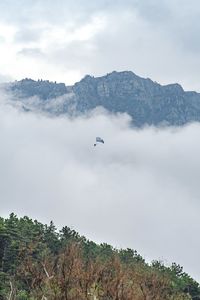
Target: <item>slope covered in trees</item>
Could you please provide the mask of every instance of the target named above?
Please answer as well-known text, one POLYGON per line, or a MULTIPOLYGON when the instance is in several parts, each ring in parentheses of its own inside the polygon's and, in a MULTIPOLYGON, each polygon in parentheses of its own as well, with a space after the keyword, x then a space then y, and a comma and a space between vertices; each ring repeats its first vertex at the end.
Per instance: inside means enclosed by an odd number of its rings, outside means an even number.
POLYGON ((117 250, 107 244, 97 244, 87 239, 68 227, 64 227, 58 233, 52 221, 49 225, 44 225, 37 221, 27 217, 19 218, 12 213, 7 219, 0 218, 0 299, 36 300, 37 299, 60 300, 64 299, 69 300, 82 300, 89 299, 114 300, 173 299, 200 299, 200 288, 199 284, 183 271, 182 267, 174 263, 170 267, 164 266, 162 262, 154 261, 148 265, 143 258, 134 250, 130 249, 124 249, 117 250))

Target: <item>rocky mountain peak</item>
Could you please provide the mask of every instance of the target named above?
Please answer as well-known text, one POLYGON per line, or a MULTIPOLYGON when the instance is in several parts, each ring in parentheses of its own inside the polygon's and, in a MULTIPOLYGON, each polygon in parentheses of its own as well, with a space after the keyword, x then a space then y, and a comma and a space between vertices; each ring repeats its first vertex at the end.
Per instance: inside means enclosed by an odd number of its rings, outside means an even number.
POLYGON ((30 111, 35 103, 26 99, 37 95, 37 108, 43 111, 47 111, 52 114, 59 114, 84 113, 97 107, 101 106, 113 113, 128 113, 133 119, 133 124, 140 127, 146 124, 159 126, 160 124, 175 125, 182 125, 194 121, 200 121, 200 94, 195 92, 185 92, 179 83, 162 85, 148 78, 141 78, 131 71, 124 71, 120 72, 114 71, 103 76, 97 77, 86 75, 81 81, 76 83, 72 86, 67 86, 63 83, 59 83, 41 80, 35 81, 27 78, 7 85, 8 90, 21 99, 23 106, 30 111))

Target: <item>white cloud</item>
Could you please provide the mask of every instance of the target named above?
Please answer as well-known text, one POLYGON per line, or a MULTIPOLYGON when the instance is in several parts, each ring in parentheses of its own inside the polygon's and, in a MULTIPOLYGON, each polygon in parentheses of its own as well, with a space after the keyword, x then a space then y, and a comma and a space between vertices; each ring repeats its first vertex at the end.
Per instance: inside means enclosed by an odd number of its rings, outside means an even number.
POLYGON ((79 80, 86 74, 98 76, 116 70, 131 70, 141 76, 149 77, 163 84, 178 82, 186 89, 200 90, 199 83, 199 51, 200 45, 198 41, 200 6, 198 0, 186 1, 175 0, 163 1, 154 0, 146 1, 127 0, 123 1, 86 1, 59 1, 59 5, 52 0, 42 1, 22 0, 15 2, 6 0, 0 3, 0 15, 1 19, 0 30, 1 49, 0 62, 1 72, 18 79, 25 77, 40 78, 65 82, 71 84, 79 80), (37 49, 43 56, 36 55, 32 52, 27 49, 37 49))
POLYGON ((175 261, 183 265, 186 271, 199 280, 198 260, 200 247, 198 236, 200 225, 198 214, 200 208, 199 199, 200 195, 198 178, 199 178, 200 160, 199 125, 195 124, 177 129, 157 129, 149 127, 139 130, 131 129, 128 115, 114 116, 98 111, 87 117, 80 117, 75 119, 63 118, 54 119, 30 113, 22 113, 7 105, 1 103, 0 116, 0 138, 1 142, 0 153, 0 181, 1 215, 6 216, 13 211, 20 215, 25 214, 44 222, 53 220, 57 226, 69 225, 87 237, 99 242, 107 242, 118 247, 130 247, 136 249, 148 259, 154 259, 161 258, 170 262, 175 261), (97 134, 105 139, 105 144, 99 147, 93 148, 94 139, 97 134))

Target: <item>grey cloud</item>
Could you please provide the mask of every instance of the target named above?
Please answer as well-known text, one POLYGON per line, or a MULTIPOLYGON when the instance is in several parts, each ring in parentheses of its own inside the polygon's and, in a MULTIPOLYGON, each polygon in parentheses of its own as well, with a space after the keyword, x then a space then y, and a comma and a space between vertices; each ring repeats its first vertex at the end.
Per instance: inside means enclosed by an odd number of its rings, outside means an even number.
POLYGON ((45 32, 46 31, 41 29, 43 28, 22 28, 24 29, 20 29, 15 35, 15 42, 20 43, 26 43, 37 42, 42 38, 43 32, 43 31, 45 32))
POLYGON ((92 41, 91 43, 87 41, 74 41, 70 43, 62 46, 63 47, 55 47, 52 52, 47 54, 47 59, 52 62, 56 65, 66 69, 66 70, 71 69, 76 69, 80 70, 83 75, 89 72, 93 72, 92 64, 97 58, 95 50, 92 48, 94 47, 92 41))
POLYGON ((98 1, 91 1, 83 2, 82 0, 74 1, 70 0, 66 1, 64 0, 60 0, 58 4, 52 0, 47 0, 44 2, 40 0, 31 0, 23 1, 25 0, 20 0, 14 3, 10 0, 6 0, 0 3, 0 13, 2 16, 2 20, 8 21, 11 23, 22 24, 30 24, 39 21, 55 24, 53 23, 59 24, 68 22, 70 17, 70 20, 74 20, 77 22, 81 22, 87 20, 88 16, 92 14, 96 11, 102 10, 106 9, 110 7, 119 6, 117 5, 123 2, 119 1, 116 2, 104 0, 100 2, 98 1))
POLYGON ((14 78, 12 76, 3 74, 0 74, 0 83, 10 82, 14 80, 14 78))
POLYGON ((98 32, 89 41, 80 41, 68 43, 60 41, 58 42, 49 40, 50 47, 47 46, 44 61, 57 69, 63 74, 69 71, 80 71, 83 77, 85 74, 100 75, 116 70, 131 70, 142 76, 149 77, 161 83, 179 82, 187 89, 194 89, 199 90, 199 44, 198 40, 200 8, 199 2, 195 0, 189 2, 185 0, 165 1, 152 0, 100 1, 67 1, 61 0, 58 4, 50 0, 45 1, 38 0, 18 1, 14 3, 8 0, 0 2, 0 11, 1 21, 11 25, 14 24, 17 30, 14 43, 42 41, 44 34, 54 28, 61 28, 71 33, 78 28, 89 23, 95 16, 103 16, 106 20, 106 27, 98 32))
POLYGON ((186 1, 187 0, 182 1, 178 0, 174 1, 165 1, 152 0, 148 1, 139 1, 136 5, 137 10, 140 15, 144 20, 148 22, 150 26, 153 26, 153 29, 159 31, 161 30, 168 40, 169 39, 174 40, 174 44, 178 44, 182 47, 184 52, 190 51, 194 51, 199 49, 198 39, 199 29, 200 6, 198 1, 194 0, 190 2, 186 1))
POLYGON ((78 41, 67 44, 60 48, 55 46, 53 52, 47 54, 52 62, 67 69, 72 68, 81 70, 83 76, 89 73, 92 75, 103 75, 111 70, 131 70, 142 76, 150 77, 154 80, 159 81, 156 75, 159 72, 161 79, 161 83, 164 77, 166 83, 178 81, 177 70, 174 75, 174 69, 171 65, 177 64, 183 66, 182 59, 179 55, 177 49, 171 49, 169 42, 165 38, 160 31, 152 31, 148 24, 143 22, 134 11, 126 11, 118 13, 107 13, 106 18, 107 26, 96 34, 91 41, 78 41), (171 63, 163 57, 170 56, 171 63), (163 74, 163 69, 166 72, 163 74))
POLYGON ((20 50, 17 54, 19 55, 26 56, 35 57, 42 58, 44 57, 44 53, 38 48, 24 48, 20 50))
POLYGON ((137 11, 140 15, 140 16, 146 20, 151 23, 158 24, 162 26, 167 20, 167 23, 172 16, 171 6, 168 1, 162 0, 164 1, 153 0, 147 1, 143 0, 141 1, 135 1, 135 5, 134 6, 137 11))
POLYGON ((62 118, 51 119, 44 116, 20 112, 9 106, 1 104, 0 115, 0 137, 1 141, 0 156, 0 183, 1 213, 6 217, 12 210, 20 215, 26 214, 47 223, 51 218, 60 227, 64 225, 71 226, 82 234, 98 242, 108 242, 117 247, 130 247, 136 249, 149 260, 160 258, 169 262, 176 261, 184 266, 185 271, 199 279, 199 267, 196 263, 199 257, 200 245, 198 238, 200 227, 198 212, 200 207, 199 198, 200 194, 198 181, 200 161, 199 156, 200 147, 199 138, 199 123, 175 130, 148 128, 141 130, 134 130, 129 126, 130 118, 126 115, 113 116, 98 110, 89 116, 79 117, 74 119, 62 118), (105 141, 104 145, 94 148, 93 145, 96 134, 102 136, 105 141))

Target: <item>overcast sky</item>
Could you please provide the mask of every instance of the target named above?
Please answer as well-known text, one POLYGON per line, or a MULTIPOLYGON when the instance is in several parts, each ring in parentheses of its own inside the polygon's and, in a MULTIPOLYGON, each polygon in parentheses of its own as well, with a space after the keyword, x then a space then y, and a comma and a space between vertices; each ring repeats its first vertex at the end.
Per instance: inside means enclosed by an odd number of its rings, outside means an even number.
POLYGON ((178 82, 187 90, 200 90, 200 41, 199 37, 200 27, 200 5, 199 0, 103 0, 61 0, 57 1, 51 0, 20 0, 16 1, 8 0, 2 0, 0 6, 0 80, 19 79, 26 77, 54 80, 71 84, 79 80, 86 74, 100 76, 115 70, 119 71, 130 70, 143 77, 148 77, 163 84, 178 82))
MULTIPOLYGON (((5 103, 5 95, 0 95, 0 183, 1 215, 6 216, 12 211, 22 216, 26 214, 43 222, 54 221, 57 226, 69 225, 87 237, 98 242, 108 242, 114 246, 134 248, 148 260, 161 259, 169 263, 175 261, 184 266, 184 270, 200 281, 199 264, 200 242, 199 238, 200 226, 199 212, 200 208, 200 191, 199 187, 200 169, 200 143, 199 139, 200 125, 194 124, 177 129, 156 129, 151 127, 140 130, 130 129, 128 115, 111 116, 105 112, 97 112, 88 117, 82 117, 71 120, 66 117, 53 119, 40 115, 20 112, 5 103), (94 148, 93 144, 97 134, 105 139, 105 145, 94 148)), ((26 77, 36 79, 40 78, 59 81, 71 84, 79 80, 86 74, 98 76, 117 70, 130 70, 141 76, 150 78, 164 84, 175 82, 181 83, 186 90, 194 89, 200 91, 200 27, 200 4, 198 0, 128 0, 54 1, 24 0, 12 1, 5 0, 0 2, 0 81, 16 80, 26 77)))

